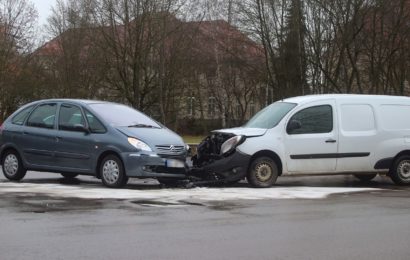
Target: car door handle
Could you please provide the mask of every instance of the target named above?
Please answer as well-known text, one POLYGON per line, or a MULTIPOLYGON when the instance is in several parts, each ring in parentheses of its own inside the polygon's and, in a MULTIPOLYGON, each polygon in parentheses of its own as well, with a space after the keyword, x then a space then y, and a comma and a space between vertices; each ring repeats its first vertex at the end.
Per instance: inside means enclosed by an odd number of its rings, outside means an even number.
POLYGON ((59 142, 62 138, 63 137, 57 136, 55 138, 56 142, 59 142))
POLYGON ((336 140, 334 139, 329 139, 324 142, 328 143, 336 143, 336 140))

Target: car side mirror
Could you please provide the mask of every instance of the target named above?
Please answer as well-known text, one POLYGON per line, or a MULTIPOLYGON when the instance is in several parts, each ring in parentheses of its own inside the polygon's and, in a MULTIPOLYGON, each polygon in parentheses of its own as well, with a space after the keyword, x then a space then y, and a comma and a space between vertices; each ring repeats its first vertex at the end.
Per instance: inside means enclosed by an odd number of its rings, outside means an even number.
POLYGON ((293 132, 293 131, 301 128, 302 126, 301 122, 298 120, 291 120, 288 124, 287 128, 287 132, 289 133, 293 132))
POLYGON ((81 124, 75 124, 74 126, 74 130, 80 132, 88 133, 90 132, 88 128, 81 124))

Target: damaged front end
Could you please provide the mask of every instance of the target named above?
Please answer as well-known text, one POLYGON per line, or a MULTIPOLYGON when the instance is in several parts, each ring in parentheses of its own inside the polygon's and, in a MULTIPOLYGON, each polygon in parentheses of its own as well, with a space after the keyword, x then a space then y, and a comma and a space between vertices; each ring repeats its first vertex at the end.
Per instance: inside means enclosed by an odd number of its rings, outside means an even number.
POLYGON ((198 178, 203 182, 228 183, 234 183, 246 177, 247 172, 250 159, 250 156, 241 152, 236 148, 243 143, 247 138, 243 135, 235 135, 231 133, 214 132, 200 143, 197 148, 197 154, 192 157, 193 168, 190 168, 189 175, 198 178))

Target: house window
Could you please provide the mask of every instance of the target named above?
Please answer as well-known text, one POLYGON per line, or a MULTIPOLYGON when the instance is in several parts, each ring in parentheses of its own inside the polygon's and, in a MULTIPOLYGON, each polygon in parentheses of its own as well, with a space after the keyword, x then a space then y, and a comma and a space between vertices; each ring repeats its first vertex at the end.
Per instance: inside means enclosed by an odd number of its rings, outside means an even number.
POLYGON ((254 102, 252 101, 249 106, 250 114, 251 118, 254 114, 255 116, 256 111, 256 107, 254 102))
POLYGON ((237 119, 241 119, 242 117, 242 108, 240 104, 239 103, 236 107, 236 113, 237 119))
POLYGON ((192 116, 196 115, 195 114, 195 97, 188 97, 187 100, 187 115, 192 116))
POLYGON ((212 118, 215 116, 216 110, 216 101, 215 97, 209 97, 208 102, 208 116, 212 118))

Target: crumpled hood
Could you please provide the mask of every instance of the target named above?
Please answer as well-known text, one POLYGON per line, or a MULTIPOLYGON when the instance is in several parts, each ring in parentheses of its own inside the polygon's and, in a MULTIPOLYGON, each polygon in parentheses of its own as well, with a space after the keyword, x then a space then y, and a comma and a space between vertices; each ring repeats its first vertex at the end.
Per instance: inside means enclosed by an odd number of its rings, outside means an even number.
POLYGON ((146 143, 151 147, 155 147, 157 145, 178 145, 185 146, 183 139, 178 135, 172 131, 166 128, 156 129, 158 128, 148 128, 126 127, 116 127, 117 130, 130 137, 134 137, 146 143))
POLYGON ((238 135, 242 135, 248 137, 255 137, 264 135, 267 131, 267 129, 259 128, 254 128, 236 127, 238 128, 223 129, 211 131, 214 133, 224 133, 238 135))

